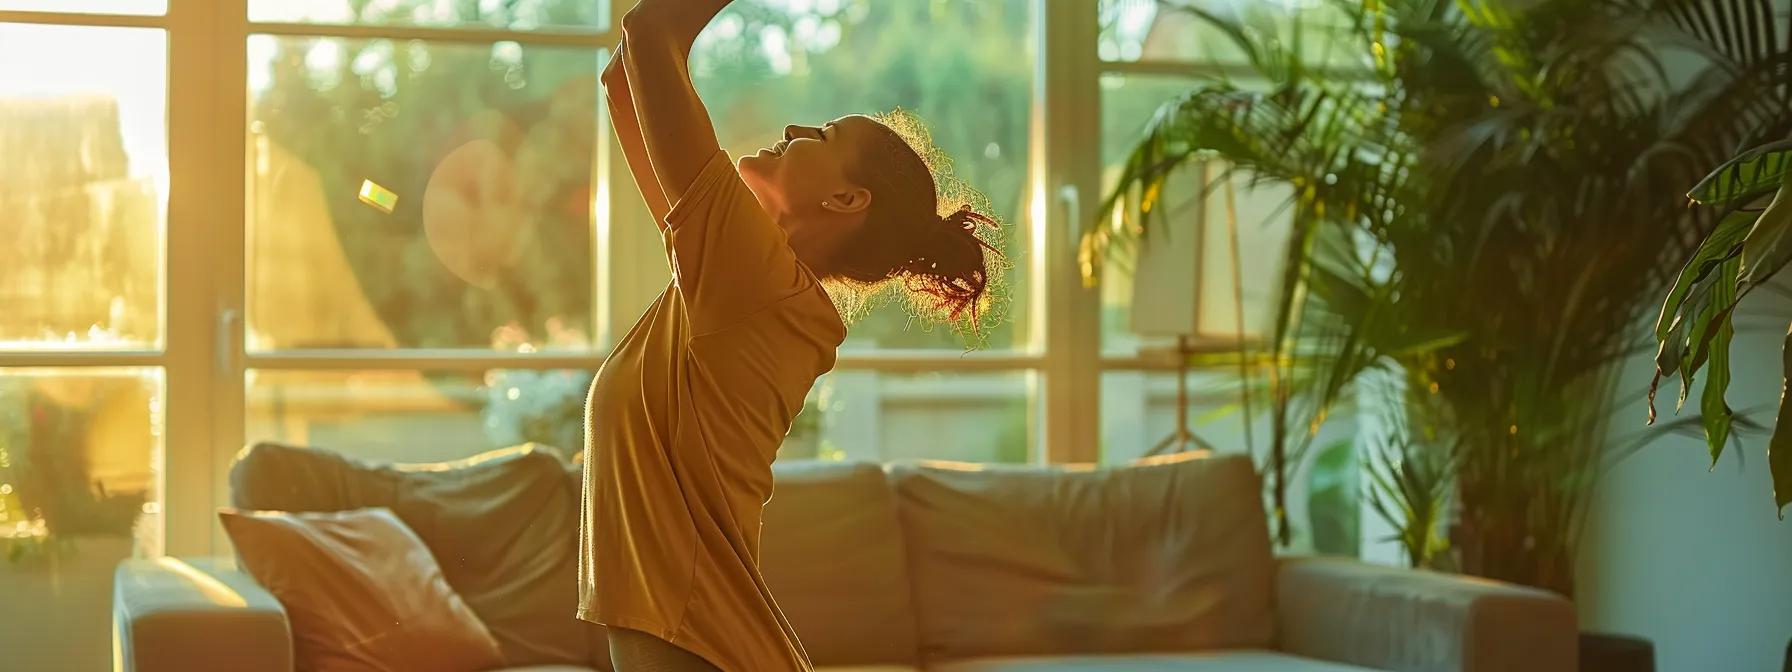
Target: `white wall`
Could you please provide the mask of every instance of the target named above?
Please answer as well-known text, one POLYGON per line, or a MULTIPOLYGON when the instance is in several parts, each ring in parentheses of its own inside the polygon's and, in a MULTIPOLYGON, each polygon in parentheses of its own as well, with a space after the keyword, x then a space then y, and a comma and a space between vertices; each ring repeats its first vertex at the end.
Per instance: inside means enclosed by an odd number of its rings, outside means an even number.
MULTIPOLYGON (((1581 554, 1578 595, 1583 629, 1646 636, 1655 642, 1658 670, 1665 672, 1778 672, 1792 633, 1792 521, 1779 521, 1774 514, 1765 457, 1766 435, 1744 436, 1741 462, 1729 452, 1711 472, 1703 439, 1677 436, 1663 439, 1611 470, 1597 492, 1581 554)), ((1735 376, 1726 399, 1738 410, 1756 408, 1759 421, 1771 425, 1780 382, 1780 352, 1787 320, 1792 318, 1792 301, 1760 291, 1744 302, 1732 357, 1735 376)), ((1610 433, 1618 438, 1640 427, 1646 417, 1643 401, 1615 409, 1610 433)), ((1639 357, 1626 367, 1620 393, 1645 388, 1653 369, 1648 357, 1639 357)), ((1666 388, 1659 405, 1664 419, 1672 418, 1675 388, 1666 388)), ((1687 412, 1697 409, 1699 387, 1694 388, 1687 412)))

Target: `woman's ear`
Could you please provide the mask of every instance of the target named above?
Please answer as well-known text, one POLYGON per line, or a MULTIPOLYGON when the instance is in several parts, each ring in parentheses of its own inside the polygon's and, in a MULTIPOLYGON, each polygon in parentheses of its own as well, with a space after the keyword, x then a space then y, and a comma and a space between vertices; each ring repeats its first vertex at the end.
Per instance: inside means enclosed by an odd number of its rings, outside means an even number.
POLYGON ((851 187, 831 194, 822 204, 823 208, 829 211, 849 214, 863 212, 869 207, 872 197, 868 189, 861 187, 851 187))

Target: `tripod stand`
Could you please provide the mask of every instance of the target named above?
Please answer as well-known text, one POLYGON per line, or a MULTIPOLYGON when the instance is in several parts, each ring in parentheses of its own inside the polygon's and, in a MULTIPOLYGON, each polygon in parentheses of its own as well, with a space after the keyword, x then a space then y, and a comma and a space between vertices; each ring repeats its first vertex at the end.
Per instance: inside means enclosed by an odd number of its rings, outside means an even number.
POLYGON ((1212 452, 1214 447, 1191 430, 1188 415, 1188 382, 1187 378, 1190 357, 1194 354, 1192 339, 1186 335, 1178 335, 1176 351, 1178 361, 1177 374, 1176 426, 1172 433, 1161 440, 1145 454, 1149 457, 1164 454, 1200 450, 1212 452))

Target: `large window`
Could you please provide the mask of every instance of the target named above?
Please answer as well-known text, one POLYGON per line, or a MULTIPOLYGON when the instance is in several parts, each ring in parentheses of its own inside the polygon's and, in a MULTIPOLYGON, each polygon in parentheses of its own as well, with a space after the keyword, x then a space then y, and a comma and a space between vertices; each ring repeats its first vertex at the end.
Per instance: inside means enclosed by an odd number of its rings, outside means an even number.
MULTIPOLYGON (((693 74, 727 152, 738 157, 778 141, 787 123, 816 124, 847 114, 877 114, 901 107, 929 122, 934 143, 953 159, 955 174, 984 193, 1002 223, 1002 255, 1010 262, 998 285, 1000 316, 984 336, 989 353, 1039 354, 1030 319, 1034 268, 1026 259, 1032 236, 1026 198, 1036 46, 1035 16, 1031 0, 949 0, 942 2, 736 0, 699 39, 693 53, 693 74)), ((1033 420, 1038 383, 1030 368, 958 373, 965 342, 950 330, 915 322, 900 301, 886 301, 852 326, 844 349, 845 365, 818 385, 801 427, 814 427, 823 451, 818 453, 795 434, 784 456, 813 454, 860 459, 944 458, 981 461, 1025 462, 1038 456, 1033 420), (899 356, 908 373, 883 366, 878 356, 899 356)))
MULTIPOLYGON (((9 241, 0 256, 0 547, 28 562, 0 567, 0 591, 47 584, 17 568, 54 566, 53 540, 104 538, 109 559, 88 551, 101 582, 119 556, 224 551, 212 509, 225 502, 228 461, 243 444, 263 440, 322 446, 373 459, 432 462, 528 441, 576 453, 586 386, 611 346, 669 280, 662 246, 613 144, 597 82, 626 0, 455 2, 423 0, 0 0, 0 231, 9 241)), ((986 462, 1129 461, 1170 430, 1178 401, 1167 341, 1131 329, 1139 282, 1123 269, 1087 293, 1076 272, 1074 227, 1092 212, 1104 178, 1156 106, 1203 76, 1177 22, 1151 2, 1070 0, 736 0, 697 42, 693 71, 725 148, 736 155, 773 142, 784 125, 904 108, 924 119, 961 178, 983 191, 1002 222, 1004 312, 974 353, 951 330, 925 327, 891 302, 856 323, 834 370, 816 385, 781 454, 784 459, 954 459, 986 462)), ((1232 290, 1231 240, 1212 201, 1185 198, 1176 211, 1201 224, 1194 242, 1201 342, 1223 350, 1258 334, 1280 238, 1264 221, 1277 197, 1239 192, 1242 295, 1232 290)), ((1187 403, 1209 441, 1234 446, 1245 428, 1226 372, 1204 371, 1187 403)), ((51 620, 11 623, 16 611, 0 606, 0 649, 14 651, 51 620)))
MULTIPOLYGON (((1272 333, 1281 270, 1290 234, 1289 190, 1284 185, 1253 185, 1249 176, 1229 173, 1224 162, 1210 161, 1186 169, 1166 182, 1155 223, 1159 231, 1142 246, 1115 246, 1098 291, 1101 332, 1100 460, 1111 465, 1135 459, 1174 433, 1180 415, 1202 443, 1222 452, 1254 451, 1265 461, 1270 437, 1265 378, 1241 376, 1231 356, 1242 350, 1262 351, 1262 341, 1272 333), (1187 375, 1186 390, 1179 390, 1173 364, 1180 355, 1174 323, 1201 363, 1187 375), (1175 320, 1162 319, 1165 312, 1179 313, 1175 320)), ((1354 51, 1327 47, 1350 38, 1336 9, 1313 3, 1243 3, 1208 0, 1165 4, 1152 0, 1100 0, 1098 37, 1101 177, 1103 193, 1111 189, 1129 152, 1159 107, 1198 86, 1220 82, 1248 90, 1269 88, 1227 36, 1182 7, 1192 6, 1240 20, 1256 39, 1301 44, 1303 61, 1317 67, 1344 66, 1354 51)), ((1355 425, 1352 408, 1339 408, 1336 417, 1321 426, 1313 444, 1324 457, 1289 466, 1287 503, 1295 550, 1337 552, 1341 545, 1318 549, 1314 531, 1342 529, 1340 520, 1355 520, 1358 503, 1327 489, 1331 480, 1354 479, 1355 425)))
MULTIPOLYGON (((1212 162, 1185 170, 1166 184, 1154 234, 1142 244, 1117 245, 1110 252, 1100 287, 1101 350, 1105 362, 1102 386, 1102 461, 1114 464, 1139 457, 1176 431, 1178 398, 1185 404, 1187 421, 1200 440, 1221 450, 1244 450, 1249 432, 1237 369, 1199 370, 1188 376, 1189 394, 1179 395, 1173 367, 1181 342, 1207 353, 1232 350, 1261 338, 1269 326, 1278 268, 1287 236, 1284 190, 1250 187, 1244 177, 1226 178, 1224 165, 1212 162), (1245 264, 1233 265, 1234 246, 1245 264)), ((1226 64, 1240 59, 1223 48, 1227 41, 1216 34, 1194 39, 1208 32, 1193 15, 1146 0, 1104 0, 1100 4, 1102 73, 1099 78, 1101 186, 1104 195, 1111 189, 1128 154, 1159 107, 1199 85, 1225 78, 1238 81, 1226 64)))
MULTIPOLYGON (((1030 0, 951 0, 944 2, 805 2, 786 0, 740 0, 731 5, 701 37, 693 55, 694 79, 717 124, 723 147, 736 156, 779 141, 786 123, 816 124, 847 114, 874 114, 900 107, 916 113, 931 126, 933 142, 951 158, 957 175, 987 195, 1004 225, 1003 253, 1011 260, 1023 256, 1028 244, 1024 191, 1030 154, 1028 131, 1036 49, 1030 0)), ((916 348, 961 350, 963 341, 946 329, 925 329, 911 323, 900 305, 890 303, 854 325, 849 335, 848 348, 916 348)), ((1003 281, 1008 312, 988 336, 989 347, 1000 350, 1028 349, 1027 266, 1015 263, 1003 281)))
MULTIPOLYGON (((167 83, 168 35, 154 28, 125 26, 29 25, 0 23, 0 168, 0 335, 0 596, 0 666, 22 669, 62 669, 61 648, 79 646, 94 653, 80 663, 99 669, 106 663, 107 578, 118 559, 161 550, 166 391, 166 281, 162 253, 170 184, 167 83), (72 640, 58 641, 49 633, 73 632, 72 640)), ((78 9, 154 12, 153 3, 78 3, 78 9)))

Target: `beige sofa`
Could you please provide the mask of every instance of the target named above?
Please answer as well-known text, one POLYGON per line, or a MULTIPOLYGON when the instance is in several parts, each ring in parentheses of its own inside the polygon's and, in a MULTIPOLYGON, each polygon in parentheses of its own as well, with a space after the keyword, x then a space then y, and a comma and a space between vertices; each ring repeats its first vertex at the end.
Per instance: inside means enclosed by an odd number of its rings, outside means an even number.
MULTIPOLYGON (((974 672, 1340 672, 1363 669, 1564 672, 1575 669, 1577 633, 1573 605, 1547 593, 1486 581, 1327 559, 1277 559, 1272 556, 1255 473, 1243 457, 1213 457, 1110 470, 830 463, 778 464, 776 495, 766 511, 761 560, 767 579, 818 667, 827 670, 974 672)), ((572 620, 579 473, 544 450, 514 449, 447 466, 399 467, 367 464, 322 451, 265 445, 246 451, 232 472, 233 503, 240 507, 311 511, 388 505, 430 545, 448 579, 497 637, 513 670, 608 669, 601 630, 572 620)), ((291 670, 291 638, 279 602, 222 558, 125 562, 118 571, 115 625, 120 670, 291 670)))

